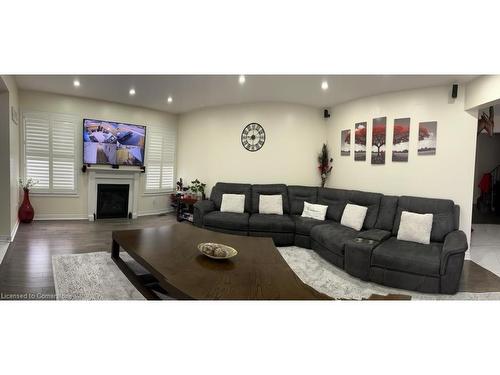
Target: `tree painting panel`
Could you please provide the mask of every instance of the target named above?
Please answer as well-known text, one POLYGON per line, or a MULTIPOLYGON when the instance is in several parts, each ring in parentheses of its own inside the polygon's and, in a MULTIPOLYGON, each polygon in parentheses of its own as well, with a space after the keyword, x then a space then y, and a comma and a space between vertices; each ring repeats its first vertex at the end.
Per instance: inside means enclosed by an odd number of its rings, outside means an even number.
POLYGON ((350 156, 350 147, 351 149, 350 140, 350 133, 351 133, 350 129, 346 129, 341 131, 341 156, 350 156))
POLYGON ((367 122, 355 123, 355 134, 354 153, 354 157, 355 161, 366 161, 366 142, 367 126, 367 122))
POLYGON ((437 121, 431 122, 421 122, 419 125, 419 136, 418 151, 418 155, 436 155, 437 126, 437 121))
POLYGON ((382 117, 373 119, 372 134, 372 141, 371 164, 385 164, 386 137, 386 117, 382 117))
POLYGON ((393 143, 392 154, 392 162, 408 162, 409 145, 410 123, 410 118, 402 118, 400 119, 395 119, 394 122, 393 143))

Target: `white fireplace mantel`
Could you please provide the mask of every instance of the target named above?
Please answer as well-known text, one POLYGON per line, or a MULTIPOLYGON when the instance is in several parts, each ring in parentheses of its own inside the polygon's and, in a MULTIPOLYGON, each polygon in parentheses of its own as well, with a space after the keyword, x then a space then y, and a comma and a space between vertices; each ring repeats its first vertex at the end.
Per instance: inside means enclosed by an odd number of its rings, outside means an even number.
POLYGON ((137 212, 140 177, 141 169, 128 169, 90 168, 87 169, 88 175, 88 217, 89 221, 94 221, 97 205, 97 188, 98 184, 122 184, 129 185, 129 191, 128 212, 132 214, 133 219, 137 218, 137 212))

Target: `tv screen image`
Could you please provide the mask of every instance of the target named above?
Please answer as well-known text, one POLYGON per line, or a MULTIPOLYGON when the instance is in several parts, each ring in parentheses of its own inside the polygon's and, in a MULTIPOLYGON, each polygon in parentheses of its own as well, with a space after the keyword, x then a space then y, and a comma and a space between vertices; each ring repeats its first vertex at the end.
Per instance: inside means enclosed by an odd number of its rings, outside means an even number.
POLYGON ((91 164, 130 165, 141 166, 144 164, 145 135, 146 131, 145 126, 90 119, 84 119, 83 124, 84 158, 84 164, 91 164))

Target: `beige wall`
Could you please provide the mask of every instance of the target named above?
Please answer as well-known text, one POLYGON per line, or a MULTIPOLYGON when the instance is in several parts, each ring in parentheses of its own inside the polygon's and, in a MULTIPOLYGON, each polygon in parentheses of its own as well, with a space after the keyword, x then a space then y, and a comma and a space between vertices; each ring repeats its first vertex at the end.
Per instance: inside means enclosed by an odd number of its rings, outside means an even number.
POLYGON ((490 75, 488 76, 482 76, 470 82, 466 86, 465 109, 468 110, 473 109, 477 109, 482 106, 483 107, 487 105, 500 102, 500 75, 490 75))
POLYGON ((454 101, 449 100, 449 87, 435 87, 387 94, 357 100, 334 107, 328 129, 328 141, 334 148, 334 164, 333 175, 330 179, 329 186, 338 188, 355 189, 398 195, 410 195, 451 199, 461 206, 460 226, 470 239, 476 138, 476 118, 464 110, 464 92, 454 101), (354 133, 354 123, 368 121, 368 135, 367 144, 371 146, 371 123, 373 118, 387 115, 387 149, 385 165, 371 165, 368 153, 366 162, 355 161, 352 149, 350 157, 340 155, 340 131, 349 128, 354 133), (393 126, 394 118, 411 117, 409 162, 391 162, 393 126), (424 121, 438 121, 436 156, 417 156, 418 123, 424 121))
POLYGON ((17 213, 20 198, 18 182, 19 176, 19 125, 14 122, 12 116, 11 107, 19 114, 18 97, 18 91, 16 83, 12 76, 3 75, 1 77, 7 90, 4 106, 7 106, 2 111, 3 120, 4 122, 2 132, 2 158, 3 162, 2 173, 2 188, 1 196, 8 196, 9 198, 5 210, 2 214, 5 218, 5 223, 2 225, 1 236, 11 239, 15 233, 18 224, 17 213))
POLYGON ((10 229, 10 200, 5 198, 10 196, 10 176, 9 155, 10 151, 9 144, 9 95, 8 91, 0 92, 0 171, 1 175, 0 182, 0 241, 4 241, 9 240, 11 230, 10 229))
POLYGON ((200 110, 179 116, 178 175, 188 182, 196 178, 207 183, 207 194, 217 181, 255 183, 278 183, 312 185, 318 185, 320 181, 318 173, 316 159, 326 135, 326 126, 320 110, 306 106, 275 103, 251 104, 224 106, 200 110), (266 133, 265 145, 257 152, 250 152, 243 148, 240 138, 243 128, 252 121, 262 125, 266 133))
MULTIPOLYGON (((80 125, 84 118, 92 118, 124 122, 152 127, 177 127, 177 117, 168 113, 136 107, 108 102, 68 96, 29 91, 20 91, 19 95, 21 110, 26 112, 31 111, 41 111, 73 115, 77 117, 80 125)), ((41 219, 64 218, 87 218, 87 199, 88 175, 78 169, 77 173, 78 183, 78 197, 62 197, 32 196, 32 203, 36 212, 35 218, 41 219)), ((169 209, 169 194, 145 195, 143 190, 145 175, 141 173, 141 190, 138 202, 138 214, 142 215, 163 212, 169 209)), ((82 155, 82 140, 77 142, 77 155, 82 155)), ((79 157, 78 162, 83 163, 79 157)))

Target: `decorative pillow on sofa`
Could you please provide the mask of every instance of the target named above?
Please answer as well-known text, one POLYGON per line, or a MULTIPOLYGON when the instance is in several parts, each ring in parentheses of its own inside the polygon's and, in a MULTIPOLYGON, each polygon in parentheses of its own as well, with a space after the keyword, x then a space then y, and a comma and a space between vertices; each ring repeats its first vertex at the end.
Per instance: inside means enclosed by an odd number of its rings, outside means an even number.
POLYGON ((304 207, 303 212, 301 216, 305 218, 310 218, 323 221, 325 220, 326 213, 328 209, 328 206, 324 205, 316 204, 312 204, 305 201, 304 202, 304 207))
POLYGON ((243 213, 245 204, 245 194, 222 194, 222 199, 220 211, 224 212, 243 213))
POLYGON ((345 207, 342 216, 340 223, 345 226, 349 227, 358 231, 362 229, 368 208, 364 206, 361 206, 348 203, 345 207))
POLYGON ((397 239, 400 240, 409 241, 424 244, 429 244, 431 235, 433 220, 433 214, 419 214, 407 211, 402 211, 401 216, 400 223, 397 235, 397 239))
POLYGON ((260 194, 259 197, 259 214, 274 214, 283 215, 283 200, 282 195, 264 195, 260 194))

